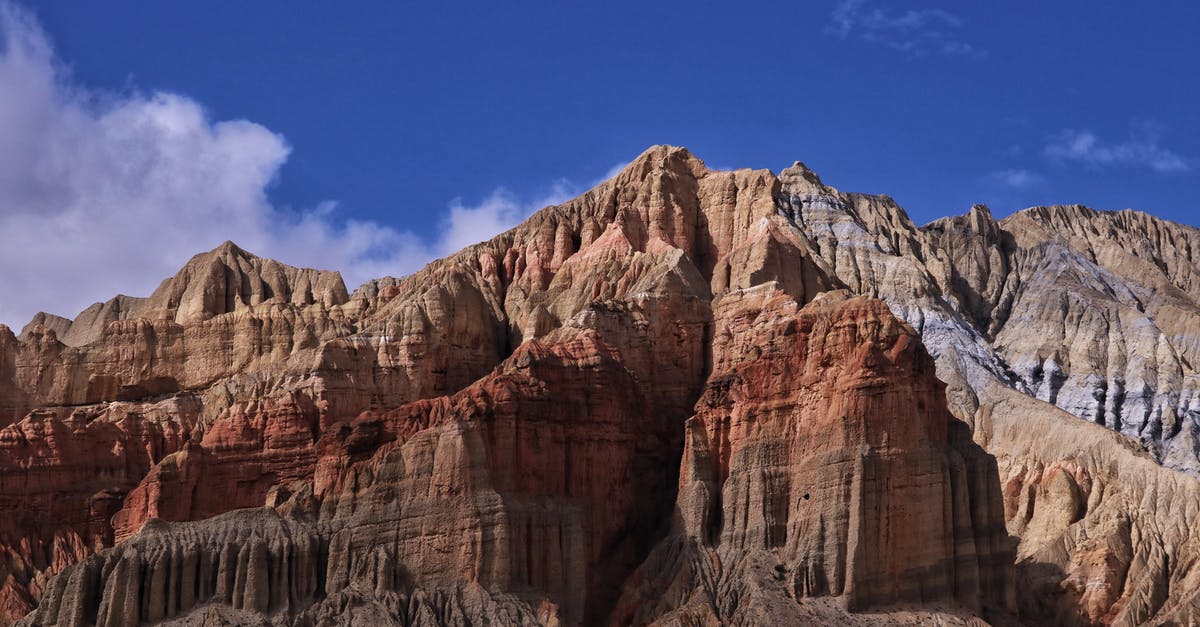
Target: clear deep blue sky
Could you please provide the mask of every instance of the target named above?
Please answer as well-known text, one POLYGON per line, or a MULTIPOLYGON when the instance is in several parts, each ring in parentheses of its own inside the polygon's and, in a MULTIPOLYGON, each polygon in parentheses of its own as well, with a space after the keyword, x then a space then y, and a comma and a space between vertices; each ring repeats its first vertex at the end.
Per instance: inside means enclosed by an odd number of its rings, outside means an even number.
POLYGON ((78 82, 92 88, 166 90, 185 94, 206 106, 215 119, 247 118, 285 136, 293 150, 272 195, 275 202, 304 208, 334 198, 348 214, 430 233, 452 197, 475 202, 500 185, 530 197, 555 179, 588 182, 652 144, 686 145, 711 166, 783 168, 800 159, 840 189, 893 195, 918 222, 966 210, 974 202, 988 202, 999 215, 1032 204, 1079 202, 1102 208, 1133 208, 1200 225, 1200 2, 1162 1, 1141 9, 1128 2, 1029 2, 959 3, 946 0, 842 5, 838 2, 708 3, 431 2, 419 3, 57 1, 28 3, 78 82))

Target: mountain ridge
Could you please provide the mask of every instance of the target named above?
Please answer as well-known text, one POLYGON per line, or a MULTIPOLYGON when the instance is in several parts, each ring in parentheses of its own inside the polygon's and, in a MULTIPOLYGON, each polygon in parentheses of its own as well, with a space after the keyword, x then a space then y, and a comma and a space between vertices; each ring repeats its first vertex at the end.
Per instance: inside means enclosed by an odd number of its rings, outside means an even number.
MULTIPOLYGON (((1040 221, 1054 223, 1054 217, 1069 212, 1095 217, 1112 216, 1133 216, 1127 223, 1160 224, 1171 230, 1191 231, 1193 235, 1200 237, 1200 228, 1190 225, 1161 218, 1144 211, 1128 208, 1116 210, 1096 209, 1079 204, 1036 205, 1017 210, 998 220, 993 217, 990 208, 983 204, 975 204, 966 213, 938 218, 917 227, 923 230, 974 215, 977 208, 982 210, 990 221, 995 223, 1014 222, 1027 216, 1039 216, 1040 221)), ((149 296, 141 297, 118 294, 109 300, 92 304, 71 318, 40 311, 22 327, 21 336, 39 324, 53 328, 62 327, 64 321, 77 322, 95 308, 106 309, 125 303, 135 303, 151 299, 168 284, 178 279, 185 269, 197 262, 212 257, 241 255, 253 259, 272 262, 290 270, 321 275, 340 274, 338 270, 325 270, 289 265, 247 251, 232 240, 227 240, 212 249, 195 253, 175 275, 164 278, 159 287, 149 296)), ((792 165, 776 173, 763 169, 742 168, 733 170, 710 170, 716 172, 756 171, 770 172, 777 177, 783 177, 784 173, 795 169, 794 175, 805 181, 815 189, 838 193, 838 189, 824 184, 818 174, 801 161, 795 161, 792 165)), ((354 294, 376 290, 380 284, 393 284, 424 271, 423 266, 412 274, 396 277, 388 275, 367 280, 347 294, 346 301, 354 294)), ((688 149, 663 144, 649 147, 610 180, 599 183, 583 195, 593 192, 595 188, 614 180, 635 164, 658 151, 680 151, 690 157, 695 157, 688 149)), ((492 241, 519 227, 514 227, 489 239, 465 247, 443 258, 450 259, 478 246, 492 241)), ((876 198, 892 205, 908 220, 907 212, 886 194, 851 194, 876 198)), ((535 212, 529 218, 557 206, 548 206, 535 212)), ((95 339, 91 333, 88 338, 95 339)))
POLYGON ((659 146, 574 200, 540 210, 519 226, 401 277, 371 280, 348 295, 339 277, 248 257, 231 242, 197 256, 133 311, 153 313, 83 325, 92 341, 73 347, 60 342, 61 318, 0 337, 0 396, 8 425, 0 430, 0 505, 27 510, 26 520, 0 522, 0 609, 32 625, 104 616, 116 622, 190 616, 334 624, 339 614, 411 624, 497 619, 544 623, 770 621, 911 620, 894 603, 941 603, 940 620, 1135 624, 1157 618, 1186 621, 1200 608, 1200 538, 1191 535, 1200 493, 1197 470, 1196 307, 1192 289, 1192 231, 1153 219, 1056 208, 997 221, 984 206, 920 227, 889 197, 839 192, 799 162, 776 175, 767 170, 712 171, 687 150, 659 146), (300 548, 271 534, 240 558, 228 521, 266 515, 297 525, 316 584, 283 577, 276 567, 300 548), (178 577, 218 577, 187 555, 227 568, 231 580, 186 592, 178 577), (946 510, 950 525, 908 523, 907 500, 946 510), (1092 221, 1061 235, 1046 227, 1071 211, 1092 221), (1146 504, 1167 494, 1175 498, 1161 515, 1146 504), (910 487, 884 487, 879 471, 910 487), (1075 433, 1078 449, 1054 434, 1075 433))

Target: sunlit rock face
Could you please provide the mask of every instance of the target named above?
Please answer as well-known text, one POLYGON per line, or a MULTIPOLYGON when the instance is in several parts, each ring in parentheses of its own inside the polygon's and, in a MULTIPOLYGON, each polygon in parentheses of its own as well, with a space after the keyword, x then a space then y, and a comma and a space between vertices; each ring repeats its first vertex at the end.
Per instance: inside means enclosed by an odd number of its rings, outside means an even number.
POLYGON ((713 341, 713 372, 688 422, 674 527, 625 590, 619 621, 685 623, 697 615, 733 624, 793 624, 811 619, 819 607, 804 602, 807 598, 834 597, 844 609, 859 610, 903 604, 941 604, 1000 613, 1012 608, 1012 548, 1003 524, 1003 506, 994 459, 970 440, 969 429, 947 410, 943 384, 934 377, 934 365, 912 328, 896 319, 881 301, 829 291, 804 308, 769 284, 725 294, 714 308, 719 331, 713 341))
POLYGON ((984 207, 918 228, 890 198, 840 192, 800 163, 777 174, 765 170, 713 171, 684 149, 655 146, 606 183, 405 278, 379 278, 348 294, 337 273, 288 267, 227 244, 196 257, 148 298, 116 297, 69 320, 41 313, 18 334, 0 327, 0 504, 21 515, 0 518, 0 619, 28 624, 596 624, 977 623, 1131 624, 1194 620, 1200 589, 1193 518, 1200 509, 1194 414, 1196 231, 1131 212, 1099 213, 1079 207, 1034 208, 997 222, 984 207))
POLYGON ((1028 621, 1061 624, 1134 624, 1194 620, 1197 574, 1193 567, 1197 549, 1190 530, 1195 527, 1197 459, 1193 359, 1197 310, 1195 247, 1200 244, 1200 231, 1131 211, 1099 212, 1077 206, 1032 208, 997 222, 985 206, 917 228, 889 198, 844 193, 827 186, 800 164, 782 173, 781 211, 803 226, 838 279, 858 292, 878 297, 919 332, 937 364, 951 410, 974 428, 974 439, 999 459, 1009 532, 1020 539, 1017 559, 1019 616, 1028 621))
POLYGON ((1032 208, 997 222, 981 207, 961 218, 940 221, 925 227, 951 271, 942 286, 989 340, 997 355, 1005 361, 1019 388, 1074 415, 1122 433, 1146 448, 1163 465, 1195 474, 1200 470, 1197 441, 1196 358, 1200 304, 1195 249, 1200 243, 1200 231, 1131 211, 1097 212, 1077 205, 1032 208))

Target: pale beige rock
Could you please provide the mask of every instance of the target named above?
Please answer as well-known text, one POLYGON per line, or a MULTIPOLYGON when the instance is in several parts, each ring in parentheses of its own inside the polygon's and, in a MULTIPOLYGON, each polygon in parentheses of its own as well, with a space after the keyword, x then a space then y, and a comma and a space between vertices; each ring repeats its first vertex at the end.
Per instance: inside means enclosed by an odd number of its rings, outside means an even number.
POLYGON ((1200 379, 1193 367, 1200 338, 1200 290, 1192 251, 1200 244, 1200 231, 1131 211, 1098 212, 1077 205, 1026 209, 998 223, 980 207, 964 217, 939 221, 925 228, 944 271, 935 275, 948 296, 989 338, 996 354, 1010 366, 1018 388, 1084 419, 1098 422, 1137 441, 1167 466, 1194 473, 1200 470, 1196 434, 1200 403, 1195 400, 1200 379))
POLYGON ((939 376, 947 382, 952 410, 976 427, 976 438, 1000 458, 1010 531, 1019 537, 1018 588, 1022 618, 1038 622, 1135 624, 1191 620, 1198 602, 1190 567, 1197 555, 1184 529, 1196 504, 1195 480, 1155 466, 1152 459, 1193 472, 1196 464, 1189 359, 1195 323, 1191 257, 1198 231, 1131 212, 1097 212, 1079 207, 1037 208, 997 222, 980 206, 964 216, 935 222, 918 232, 883 200, 869 201, 828 188, 806 175, 795 186, 784 185, 786 205, 820 246, 841 280, 857 290, 878 295, 922 333, 922 340, 938 358, 939 376), (1137 438, 1132 441, 1073 420, 1050 405, 1049 400, 1087 420, 1103 423, 1137 438), (1004 406, 1006 437, 1001 442, 984 434, 1004 406), (1146 520, 1151 512, 1169 510, 1166 519, 1146 520), (1128 468, 1115 478, 1113 467, 1128 468))

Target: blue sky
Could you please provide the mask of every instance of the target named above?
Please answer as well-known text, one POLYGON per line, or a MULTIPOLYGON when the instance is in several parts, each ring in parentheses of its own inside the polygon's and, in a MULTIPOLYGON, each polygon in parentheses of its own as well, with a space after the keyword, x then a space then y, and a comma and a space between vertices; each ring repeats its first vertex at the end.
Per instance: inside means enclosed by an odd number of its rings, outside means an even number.
MULTIPOLYGON (((83 254, 47 255, 40 275, 27 274, 3 287, 31 289, 89 263, 94 272, 66 297, 47 289, 29 297, 42 301, 0 307, 0 321, 19 326, 33 309, 73 315, 79 307, 117 292, 146 293, 185 258, 228 238, 284 261, 343 269, 351 286, 372 275, 410 272, 422 261, 512 224, 540 204, 574 195, 653 143, 685 145, 712 166, 781 168, 801 159, 839 189, 892 195, 921 223, 985 202, 999 215, 1036 204, 1079 202, 1100 208, 1133 208, 1200 225, 1195 202, 1200 186, 1200 37, 1200 3, 1157 1, 1151 11, 1116 2, 811 2, 715 4, 691 3, 379 3, 253 2, 166 3, 65 1, 15 4, 2 0, 7 75, 0 65, 0 130, 49 155, 33 175, 26 159, 0 157, 0 182, 25 191, 0 195, 0 219, 19 220, 24 240, 65 224, 73 235, 50 235, 51 253, 89 248, 105 229, 83 227, 101 211, 150 224, 131 246, 100 261, 83 254), (43 100, 23 100, 41 74, 51 74, 43 100), (13 40, 30 40, 46 54, 16 53, 13 40), (89 154, 94 166, 79 165, 62 155, 89 154), (173 181, 144 192, 144 181, 173 181)), ((0 259, 6 272, 20 262, 13 251, 0 259)))

